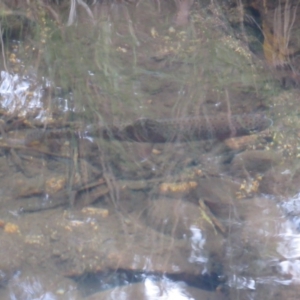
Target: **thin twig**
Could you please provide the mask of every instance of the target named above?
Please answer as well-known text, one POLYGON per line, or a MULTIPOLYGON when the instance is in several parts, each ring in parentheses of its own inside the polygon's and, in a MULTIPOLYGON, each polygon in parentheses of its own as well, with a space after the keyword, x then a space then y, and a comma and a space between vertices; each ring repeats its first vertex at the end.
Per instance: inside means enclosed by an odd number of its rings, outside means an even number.
POLYGON ((1 23, 0 21, 0 36, 1 34, 0 38, 1 46, 3 61, 4 67, 6 72, 8 73, 8 70, 6 62, 5 52, 3 40, 2 34, 3 35, 1 23))

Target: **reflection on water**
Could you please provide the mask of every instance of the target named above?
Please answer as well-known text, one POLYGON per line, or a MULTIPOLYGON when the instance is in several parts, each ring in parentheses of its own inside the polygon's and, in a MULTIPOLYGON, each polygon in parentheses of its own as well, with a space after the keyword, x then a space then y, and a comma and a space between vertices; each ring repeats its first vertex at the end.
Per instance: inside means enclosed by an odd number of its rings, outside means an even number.
POLYGON ((45 117, 46 111, 44 106, 41 100, 43 93, 43 87, 40 85, 36 86, 36 79, 28 77, 22 77, 17 74, 10 74, 5 71, 1 71, 0 93, 1 99, 1 106, 8 114, 12 114, 17 113, 21 116, 25 116, 29 113, 36 112, 40 112, 40 118, 45 117))
POLYGON ((165 299, 174 299, 174 297, 177 299, 188 299, 188 294, 187 296, 181 288, 177 285, 176 285, 172 282, 170 282, 166 281, 164 287, 160 287, 156 284, 149 280, 147 278, 144 284, 145 286, 145 291, 146 299, 160 298, 165 299))
POLYGON ((11 290, 10 299, 22 299, 26 300, 39 299, 43 299, 52 300, 56 299, 55 295, 51 292, 45 292, 44 288, 38 278, 30 278, 21 282, 15 287, 11 290), (17 292, 14 290, 18 289, 19 291, 17 292))
MULTIPOLYGON (((288 285, 292 283, 299 284, 300 282, 300 264, 299 260, 290 260, 288 261, 284 261, 279 264, 280 272, 283 275, 288 277, 292 277, 292 279, 288 279, 280 281, 279 282, 280 283, 286 285, 288 285)), ((278 279, 274 279, 277 281, 278 282, 278 279)))
POLYGON ((190 239, 191 240, 191 244, 192 250, 189 259, 190 262, 194 262, 203 263, 207 262, 207 257, 203 255, 203 250, 205 242, 206 242, 204 237, 200 229, 194 226, 193 225, 190 229, 192 233, 192 235, 190 239))
POLYGON ((154 280, 148 277, 143 283, 129 285, 117 288, 113 290, 95 294, 87 298, 89 300, 112 299, 110 300, 129 299, 133 299, 148 300, 155 299, 166 300, 170 299, 189 300, 193 299, 220 300, 225 299, 221 294, 217 294, 194 288, 189 287, 182 283, 175 283, 167 279, 158 280, 154 280))
POLYGON ((51 278, 47 278, 49 275, 47 271, 41 274, 38 270, 32 274, 23 274, 20 272, 16 273, 9 283, 9 290, 8 294, 3 297, 3 299, 19 300, 31 300, 35 299, 46 300, 57 300, 62 299, 77 300, 81 298, 74 285, 71 281, 67 280, 63 280, 59 282, 55 276, 51 276, 51 278))
POLYGON ((300 252, 300 242, 299 223, 299 219, 300 205, 299 207, 300 193, 280 204, 280 207, 287 213, 289 221, 284 222, 281 226, 285 229, 280 235, 282 240, 279 244, 277 248, 278 252, 283 258, 278 267, 280 273, 287 278, 280 283, 288 285, 292 283, 299 284, 300 277, 300 266, 299 262, 300 252))
POLYGON ((32 11, 32 17, 40 28, 33 37, 25 37, 14 51, 26 76, 14 71, 8 60, 8 71, 1 70, 0 92, 1 100, 0 187, 1 191, 0 220, 0 299, 30 299, 210 299, 296 299, 299 280, 299 172, 296 161, 299 157, 299 92, 295 91, 282 98, 277 83, 267 78, 259 60, 231 33, 233 29, 224 18, 217 1, 146 1, 128 4, 101 1, 83 5, 80 1, 71 1, 71 8, 69 26, 65 26, 70 12, 57 4, 45 4, 46 11, 32 11), (105 137, 95 134, 89 139, 82 137, 82 123, 106 128, 105 137), (155 138, 142 149, 138 145, 144 137, 155 131, 155 138), (64 95, 69 95, 72 101, 56 97, 57 89, 64 95), (27 54, 34 57, 35 72, 27 54), (192 139, 192 127, 194 132, 205 132, 192 139), (27 51, 38 47, 37 55, 27 51), (131 139, 120 138, 125 131, 131 139), (211 139, 206 141, 208 131, 211 139))

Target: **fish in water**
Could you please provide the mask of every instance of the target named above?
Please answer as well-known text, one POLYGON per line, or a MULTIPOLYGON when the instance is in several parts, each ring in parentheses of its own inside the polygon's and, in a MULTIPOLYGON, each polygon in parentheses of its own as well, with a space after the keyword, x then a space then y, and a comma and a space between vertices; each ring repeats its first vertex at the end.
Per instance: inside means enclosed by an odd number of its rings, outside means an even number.
POLYGON ((248 135, 255 132, 264 130, 272 124, 272 120, 261 114, 252 114, 236 115, 220 114, 213 116, 200 116, 188 118, 166 119, 162 120, 148 119, 139 119, 132 124, 126 126, 120 129, 116 127, 112 128, 110 135, 106 133, 106 137, 110 136, 113 139, 124 140, 138 142, 155 143, 178 142, 185 142, 198 140, 213 139, 213 138, 223 140, 227 138, 248 135))
POLYGON ((208 116, 195 116, 188 118, 160 119, 155 119, 143 118, 129 124, 120 126, 106 126, 97 124, 90 125, 82 130, 63 129, 53 130, 36 130, 29 132, 25 138, 25 145, 29 146, 35 144, 36 142, 40 143, 46 140, 79 137, 100 137, 107 140, 129 141, 133 142, 152 143, 183 142, 211 139, 215 138, 221 140, 228 138, 246 135, 266 129, 272 124, 272 120, 261 114, 251 114, 237 115, 219 114, 208 116))

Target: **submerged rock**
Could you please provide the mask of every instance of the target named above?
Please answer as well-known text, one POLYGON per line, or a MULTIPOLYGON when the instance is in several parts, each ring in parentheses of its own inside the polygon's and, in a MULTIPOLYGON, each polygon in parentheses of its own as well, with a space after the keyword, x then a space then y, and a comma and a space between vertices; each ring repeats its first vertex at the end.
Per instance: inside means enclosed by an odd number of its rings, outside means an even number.
POLYGON ((235 176, 241 176, 246 177, 250 175, 252 176, 258 173, 263 173, 270 169, 270 168, 275 166, 279 164, 282 160, 282 155, 273 151, 257 150, 248 150, 250 151, 245 151, 235 156, 231 163, 230 172, 235 176))

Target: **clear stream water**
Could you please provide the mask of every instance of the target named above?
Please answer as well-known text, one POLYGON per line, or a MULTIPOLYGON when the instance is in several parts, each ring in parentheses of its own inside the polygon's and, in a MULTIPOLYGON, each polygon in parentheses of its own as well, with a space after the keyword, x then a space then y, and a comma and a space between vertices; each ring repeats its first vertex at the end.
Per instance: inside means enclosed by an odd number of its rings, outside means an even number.
MULTIPOLYGON (((187 23, 183 20, 185 12, 171 1, 147 1, 128 4, 116 2, 77 5, 75 21, 68 27, 69 7, 47 4, 43 9, 37 4, 31 8, 33 14, 23 21, 27 30, 21 39, 4 38, 0 84, 1 124, 0 163, 0 236, 0 299, 224 299, 297 299, 299 284, 299 192, 300 188, 299 153, 299 89, 283 89, 262 58, 253 55, 242 41, 236 38, 227 16, 228 11, 220 6, 223 2, 195 1, 187 23), (178 143, 146 144, 102 140, 95 137, 75 136, 64 139, 41 140, 31 145, 11 144, 7 141, 24 139, 28 131, 74 127, 100 123, 109 125, 132 122, 140 118, 162 119, 227 114, 249 114, 258 112, 264 114, 274 122, 267 130, 247 136, 223 141, 213 139, 178 143)), ((12 6, 3 19, 12 28, 17 15, 12 6)))

